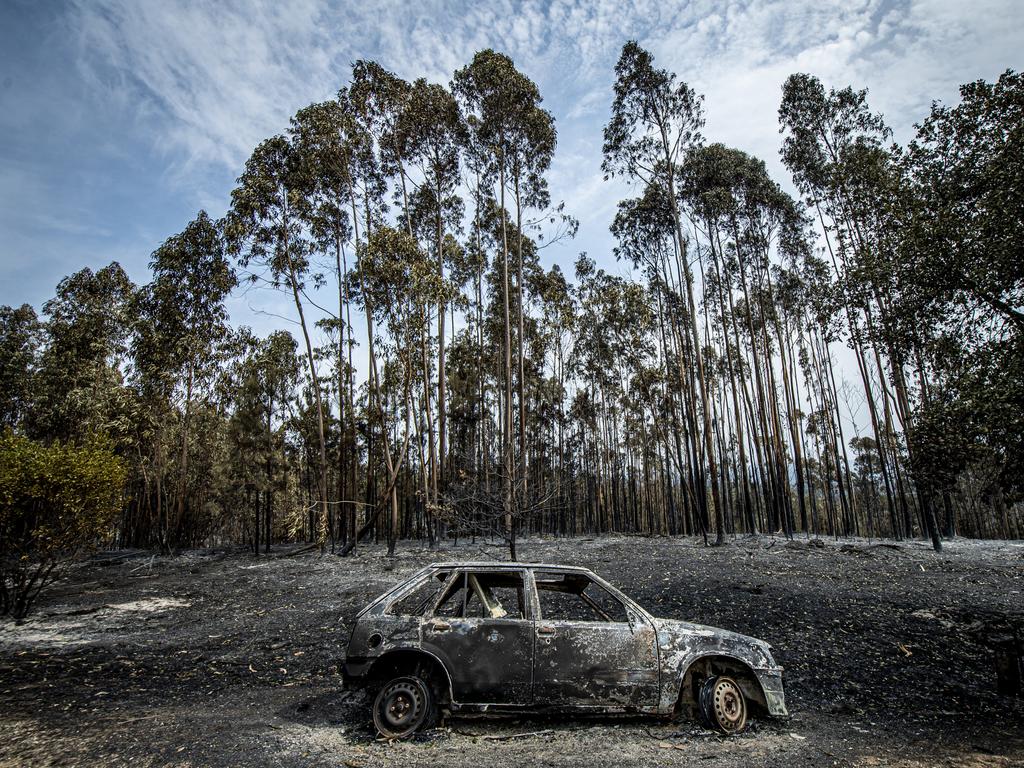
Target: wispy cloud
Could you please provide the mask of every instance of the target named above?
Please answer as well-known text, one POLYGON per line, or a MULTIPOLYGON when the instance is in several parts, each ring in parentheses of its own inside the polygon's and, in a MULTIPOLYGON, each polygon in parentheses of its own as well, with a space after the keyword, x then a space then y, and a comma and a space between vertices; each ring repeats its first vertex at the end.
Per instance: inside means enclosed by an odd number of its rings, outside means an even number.
MULTIPOLYGON (((906 139, 933 99, 955 100, 957 84, 977 78, 992 79, 1008 66, 1020 70, 1024 48, 1024 5, 1014 0, 822 0, 575 0, 470 2, 442 0, 321 3, 317 0, 75 0, 60 9, 15 3, 15 22, 34 14, 48 55, 0 53, 14 79, 0 82, 0 126, 11 139, 0 152, 0 162, 30 164, 19 178, 32 178, 31 203, 9 177, 0 179, 0 198, 9 203, 4 219, 8 242, 37 242, 39 252, 60 253, 74 232, 80 236, 60 265, 100 239, 113 254, 147 237, 151 240, 137 258, 144 264, 150 250, 203 205, 218 214, 246 157, 259 140, 285 129, 297 107, 330 97, 347 81, 353 60, 372 57, 401 75, 445 82, 482 47, 504 50, 538 84, 558 122, 560 144, 551 176, 552 194, 582 221, 578 241, 546 256, 567 262, 578 249, 606 259, 612 246, 607 229, 621 189, 600 181, 601 129, 607 117, 615 61, 625 39, 636 38, 655 53, 659 65, 673 70, 706 96, 707 136, 761 155, 779 178, 777 112, 781 84, 792 71, 815 72, 829 85, 868 87, 872 107, 885 113, 898 138, 906 139), (41 202, 47 206, 45 222, 28 210, 41 202)), ((16 257, 10 245, 0 244, 0 257, 6 272, 16 257)), ((18 33, 0 31, 0 42, 18 33)))
POLYGON ((743 133, 762 137, 749 143, 765 147, 775 132, 772 110, 782 78, 795 69, 813 70, 828 81, 871 86, 879 103, 901 120, 966 77, 985 76, 1020 59, 1024 8, 1012 0, 980 0, 969 5, 953 0, 842 1, 812 0, 665 3, 568 0, 453 5, 444 1, 324 4, 310 0, 282 3, 274 0, 140 3, 133 0, 95 0, 74 5, 67 22, 76 33, 81 71, 92 87, 102 90, 112 102, 131 106, 159 145, 183 151, 186 159, 237 166, 258 140, 285 127, 290 113, 310 100, 328 98, 346 80, 349 65, 354 58, 375 57, 401 74, 444 81, 478 49, 487 46, 505 50, 548 91, 566 120, 601 122, 617 50, 627 37, 638 37, 656 53, 660 62, 707 92, 709 117, 730 135, 741 113, 743 133), (742 107, 756 104, 758 122, 742 107))
POLYGON ((260 139, 283 128, 290 112, 315 96, 328 98, 338 82, 332 73, 332 61, 341 42, 329 36, 318 3, 140 3, 129 0, 106 0, 75 5, 67 22, 77 35, 79 72, 112 103, 133 110, 140 123, 153 131, 154 142, 183 150, 188 161, 212 161, 236 166, 260 139))

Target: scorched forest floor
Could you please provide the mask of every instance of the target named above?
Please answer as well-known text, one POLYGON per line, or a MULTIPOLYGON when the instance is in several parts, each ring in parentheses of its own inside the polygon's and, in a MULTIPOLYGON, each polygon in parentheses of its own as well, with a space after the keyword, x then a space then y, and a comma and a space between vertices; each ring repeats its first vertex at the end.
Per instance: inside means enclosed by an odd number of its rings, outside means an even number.
POLYGON ((347 558, 308 552, 289 557, 285 547, 258 558, 243 552, 192 552, 164 559, 144 553, 103 553, 44 595, 26 624, 0 623, 0 765, 349 766, 625 765, 778 766, 1024 766, 1024 700, 996 694, 992 655, 982 637, 993 622, 1021 621, 1024 610, 1024 544, 953 541, 938 555, 920 542, 813 541, 772 538, 733 539, 724 547, 706 548, 698 540, 613 537, 590 540, 529 540, 520 543, 520 559, 586 565, 610 580, 654 614, 732 629, 768 640, 785 669, 790 721, 757 723, 739 738, 722 739, 691 724, 636 717, 456 718, 408 743, 376 741, 363 698, 343 689, 338 671, 354 615, 371 598, 430 561, 502 558, 503 548, 477 541, 435 551, 405 542, 394 559, 372 545, 347 558))

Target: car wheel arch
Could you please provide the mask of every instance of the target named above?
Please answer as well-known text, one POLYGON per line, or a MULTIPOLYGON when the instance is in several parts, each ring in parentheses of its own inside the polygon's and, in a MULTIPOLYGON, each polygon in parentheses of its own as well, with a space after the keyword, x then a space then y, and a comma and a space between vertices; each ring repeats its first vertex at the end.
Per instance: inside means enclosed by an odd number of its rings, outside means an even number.
POLYGON ((683 709, 696 707, 698 691, 702 682, 711 677, 719 675, 726 675, 735 679, 747 700, 753 705, 759 714, 767 712, 767 701, 763 687, 752 665, 748 662, 736 656, 722 653, 707 653, 697 656, 688 662, 676 679, 675 713, 679 714, 683 709))
POLYGON ((440 689, 443 700, 451 702, 453 689, 451 675, 442 661, 434 654, 421 648, 404 647, 388 650, 374 661, 368 672, 368 678, 376 683, 382 683, 391 677, 422 672, 425 666, 440 689))

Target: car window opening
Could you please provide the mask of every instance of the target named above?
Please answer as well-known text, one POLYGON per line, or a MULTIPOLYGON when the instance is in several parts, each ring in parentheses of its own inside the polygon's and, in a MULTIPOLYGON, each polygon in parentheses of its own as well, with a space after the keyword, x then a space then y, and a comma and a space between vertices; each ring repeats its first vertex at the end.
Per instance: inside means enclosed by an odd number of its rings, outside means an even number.
POLYGON ((585 575, 540 573, 535 576, 540 601, 542 618, 556 620, 567 620, 587 622, 629 623, 628 614, 623 603, 605 589, 585 575))
POLYGON ((525 619, 525 596, 522 575, 515 573, 463 573, 451 584, 435 608, 434 615, 452 618, 525 619))

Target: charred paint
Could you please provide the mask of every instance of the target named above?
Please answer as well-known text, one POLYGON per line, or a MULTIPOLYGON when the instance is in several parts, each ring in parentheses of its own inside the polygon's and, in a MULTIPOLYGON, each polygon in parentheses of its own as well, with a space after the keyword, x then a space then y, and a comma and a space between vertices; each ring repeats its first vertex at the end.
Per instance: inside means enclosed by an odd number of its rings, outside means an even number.
POLYGON ((774 662, 769 645, 760 640, 726 630, 678 621, 656 619, 659 646, 662 656, 663 683, 659 708, 665 711, 676 705, 682 693, 684 697, 693 692, 682 690, 686 674, 700 661, 717 659, 739 665, 752 677, 756 687, 741 684, 747 697, 763 705, 770 715, 784 717, 789 715, 785 705, 782 684, 783 669, 774 662))

